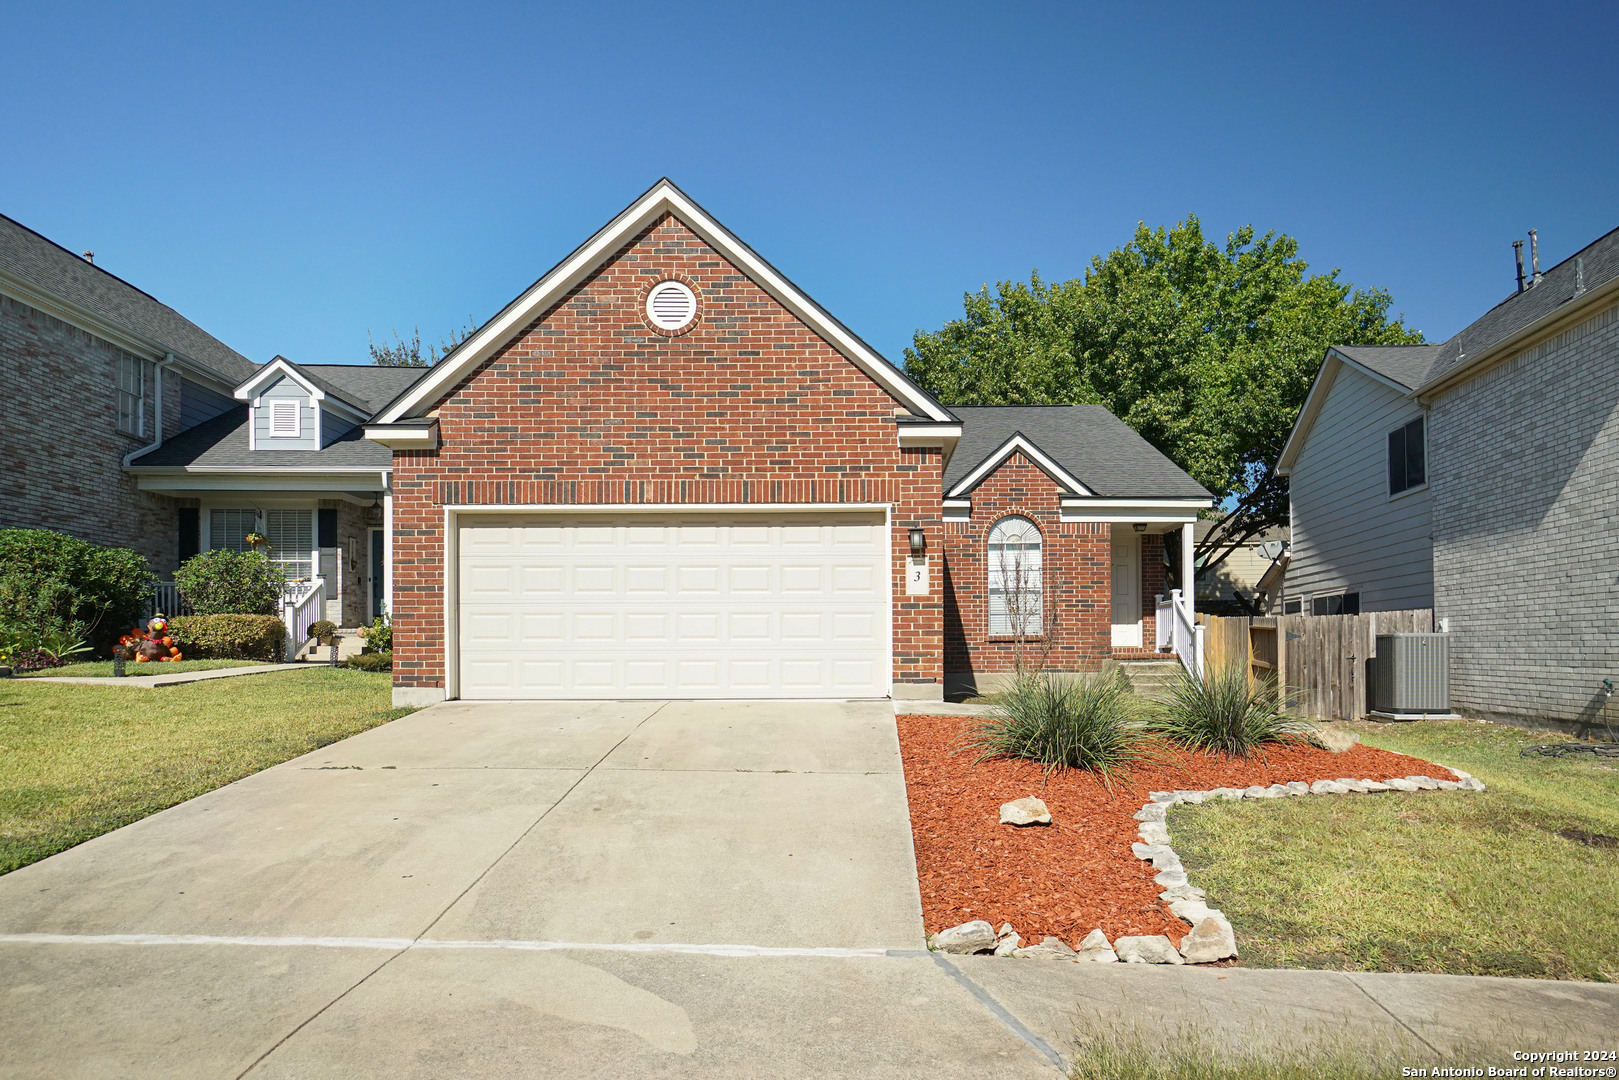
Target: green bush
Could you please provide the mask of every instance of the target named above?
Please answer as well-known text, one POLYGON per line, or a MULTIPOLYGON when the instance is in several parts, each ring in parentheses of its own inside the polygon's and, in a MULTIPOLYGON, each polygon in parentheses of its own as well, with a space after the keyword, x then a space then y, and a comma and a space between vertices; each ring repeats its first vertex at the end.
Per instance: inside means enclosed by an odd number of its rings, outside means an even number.
POLYGON ((1130 687, 1121 670, 1114 668, 1095 675, 1061 678, 1049 674, 1023 677, 999 702, 999 714, 986 718, 969 736, 967 746, 982 751, 978 761, 999 756, 1023 757, 1040 763, 1049 772, 1066 768, 1088 769, 1105 777, 1142 759, 1146 728, 1137 715, 1130 687))
POLYGON ((310 639, 328 638, 335 634, 339 628, 336 624, 328 620, 323 619, 312 623, 308 629, 308 635, 310 639))
POLYGON ((367 652, 351 658, 342 665, 349 668, 367 671, 391 671, 393 658, 391 650, 386 651, 367 652))
POLYGON ((284 659, 286 630, 281 620, 273 616, 253 614, 210 614, 176 617, 169 620, 169 634, 186 659, 243 659, 275 661, 284 659))
POLYGON ((391 617, 385 609, 374 620, 370 628, 362 628, 360 632, 366 643, 365 650, 369 652, 391 652, 393 632, 391 617))
POLYGON ((145 557, 130 549, 104 547, 50 530, 36 529, 0 529, 0 619, 7 636, 26 639, 26 646, 41 647, 50 636, 73 641, 86 638, 98 646, 111 643, 140 615, 153 579, 145 557))
POLYGON ((196 615, 241 614, 272 615, 277 613, 285 580, 282 568, 262 553, 215 550, 195 556, 181 565, 175 573, 175 583, 182 598, 196 615))
POLYGON ((1154 725, 1174 741, 1191 748, 1244 757, 1259 746, 1302 736, 1315 726, 1283 715, 1274 679, 1254 679, 1244 663, 1206 669, 1201 679, 1181 670, 1167 688, 1165 700, 1155 710, 1154 725))

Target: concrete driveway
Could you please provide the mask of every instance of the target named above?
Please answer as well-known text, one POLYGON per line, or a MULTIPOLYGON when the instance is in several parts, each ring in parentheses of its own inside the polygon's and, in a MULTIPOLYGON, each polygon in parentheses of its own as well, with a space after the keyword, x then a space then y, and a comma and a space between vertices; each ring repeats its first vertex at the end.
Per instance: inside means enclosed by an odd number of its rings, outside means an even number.
POLYGON ((926 954, 892 706, 886 703, 661 703, 443 704, 297 759, 0 878, 0 1077, 653 1076, 1054 1077, 1081 1001, 1089 1015, 1175 1024, 1196 1013, 1247 1036, 1268 1020, 1289 1031, 1306 1021, 1443 1048, 1499 1011, 1568 1039, 1612 1029, 1619 1001, 1607 988, 1501 980, 1080 966, 1029 961, 947 960, 926 954))

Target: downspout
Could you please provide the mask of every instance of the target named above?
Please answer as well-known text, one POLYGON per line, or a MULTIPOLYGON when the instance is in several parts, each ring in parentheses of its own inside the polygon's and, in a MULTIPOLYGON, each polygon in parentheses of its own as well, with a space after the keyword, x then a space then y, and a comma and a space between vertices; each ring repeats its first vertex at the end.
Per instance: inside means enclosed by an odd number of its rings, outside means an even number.
POLYGON ((122 458, 122 467, 129 468, 133 459, 160 448, 164 442, 163 403, 164 399, 162 375, 163 368, 175 361, 174 353, 169 352, 162 361, 158 362, 154 370, 154 392, 155 396, 154 423, 157 437, 153 443, 130 452, 122 458))

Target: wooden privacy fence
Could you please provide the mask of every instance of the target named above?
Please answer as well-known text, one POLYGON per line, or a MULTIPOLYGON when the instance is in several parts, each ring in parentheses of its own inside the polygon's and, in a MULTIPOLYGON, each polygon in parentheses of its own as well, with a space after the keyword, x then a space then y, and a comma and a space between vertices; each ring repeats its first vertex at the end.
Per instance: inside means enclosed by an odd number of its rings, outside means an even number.
POLYGON ((1411 609, 1351 615, 1322 616, 1218 617, 1198 615, 1198 622, 1204 626, 1205 658, 1210 667, 1245 662, 1257 677, 1276 677, 1285 690, 1291 713, 1318 720, 1360 719, 1370 708, 1368 688, 1370 669, 1378 633, 1432 633, 1434 624, 1432 609, 1411 609))

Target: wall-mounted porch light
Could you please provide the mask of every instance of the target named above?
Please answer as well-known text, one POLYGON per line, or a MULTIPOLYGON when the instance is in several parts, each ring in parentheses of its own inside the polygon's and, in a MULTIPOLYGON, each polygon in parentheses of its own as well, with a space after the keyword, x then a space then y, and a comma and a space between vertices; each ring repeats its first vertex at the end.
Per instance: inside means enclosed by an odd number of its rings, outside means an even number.
POLYGON ((924 554, 926 545, 926 537, 925 530, 921 528, 911 528, 908 534, 910 551, 913 556, 920 556, 924 554))

